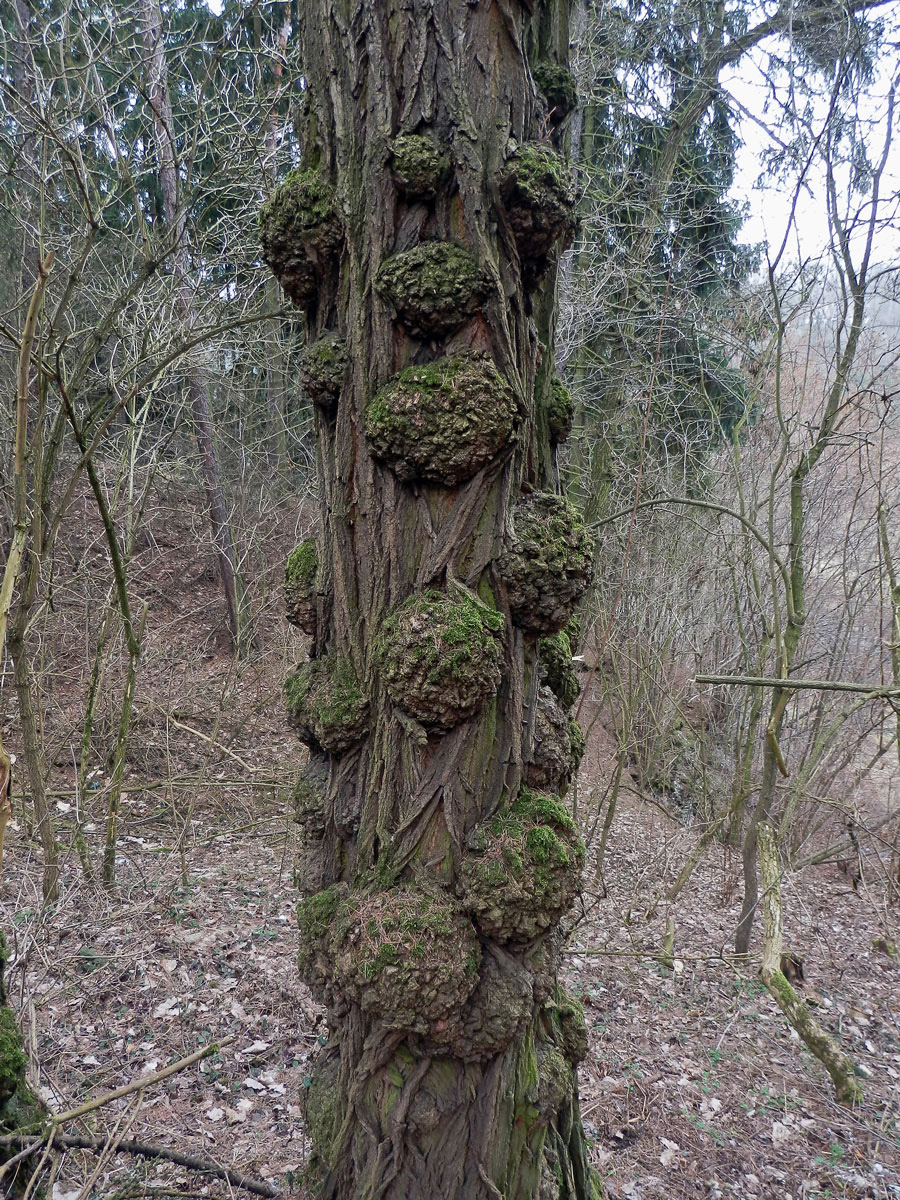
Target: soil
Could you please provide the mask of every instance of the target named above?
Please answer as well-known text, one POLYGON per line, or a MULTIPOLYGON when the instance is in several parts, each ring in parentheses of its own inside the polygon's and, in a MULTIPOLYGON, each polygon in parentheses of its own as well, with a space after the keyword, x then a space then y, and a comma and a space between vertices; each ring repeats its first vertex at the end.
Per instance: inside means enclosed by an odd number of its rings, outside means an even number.
MULTIPOLYGON (((135 590, 151 602, 122 820, 114 895, 86 882, 71 844, 73 820, 82 811, 88 843, 98 860, 120 663, 110 664, 88 797, 76 801, 73 791, 85 686, 85 632, 102 591, 90 587, 91 556, 103 560, 86 522, 83 547, 74 547, 70 581, 60 575, 52 662, 41 702, 64 858, 62 895, 51 909, 41 905, 39 852, 20 820, 7 831, 0 918, 15 951, 8 982, 25 1029, 35 1082, 51 1109, 62 1110, 154 1073, 205 1044, 234 1039, 211 1057, 85 1117, 83 1131, 163 1144, 232 1167, 299 1197, 296 1180, 308 1152, 300 1105, 312 1058, 326 1033, 320 1010, 297 979, 292 863, 295 843, 287 793, 306 756, 284 721, 280 679, 304 643, 278 616, 280 567, 299 530, 274 525, 252 593, 258 646, 235 664, 217 627, 221 619, 211 555, 196 557, 196 526, 185 506, 160 504, 153 511, 135 570, 135 590)), ((591 854, 585 874, 587 889, 564 963, 564 982, 584 1003, 592 1048, 579 1073, 583 1116, 608 1196, 640 1200, 688 1197, 900 1197, 900 964, 872 946, 878 938, 898 938, 900 907, 886 892, 885 856, 865 860, 861 879, 833 864, 787 876, 784 899, 787 946, 805 960, 804 993, 860 1069, 866 1101, 852 1112, 835 1104, 826 1073, 798 1041, 758 979, 758 960, 738 967, 727 955, 739 911, 739 855, 714 842, 674 905, 652 904, 697 841, 702 827, 674 819, 649 798, 625 794, 620 800, 599 882, 591 854), (675 920, 675 966, 664 967, 659 956, 668 916, 675 920)), ((53 1164, 52 1200, 173 1194, 221 1197, 242 1194, 223 1182, 163 1162, 71 1151, 53 1164)), ((578 809, 590 829, 611 775, 610 747, 601 722, 592 731, 578 783, 578 809)), ((0 720, 9 749, 19 751, 14 697, 8 675, 0 679, 0 720)))

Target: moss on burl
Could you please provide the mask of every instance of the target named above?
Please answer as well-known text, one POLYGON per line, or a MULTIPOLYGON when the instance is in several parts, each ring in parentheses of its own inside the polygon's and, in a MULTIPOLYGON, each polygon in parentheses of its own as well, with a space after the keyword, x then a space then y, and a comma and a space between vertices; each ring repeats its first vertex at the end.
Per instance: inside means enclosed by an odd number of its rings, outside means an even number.
POLYGON ((547 104, 550 120, 554 125, 559 124, 577 107, 578 95, 575 76, 566 66, 541 61, 533 69, 532 73, 536 84, 547 104))
POLYGON ((565 628, 558 633, 540 640, 538 647, 538 654, 542 681, 551 689, 564 709, 568 710, 572 707, 580 692, 580 683, 573 661, 572 650, 567 632, 565 628))
POLYGON ((316 582, 318 567, 318 555, 315 539, 309 538, 304 540, 291 552, 286 561, 283 586, 284 605, 287 621, 311 636, 315 633, 317 616, 316 605, 316 582))
POLYGON ((385 891, 354 890, 339 906, 332 924, 330 945, 335 980, 342 994, 376 1016, 385 1027, 437 1036, 460 1011, 478 984, 482 949, 470 920, 450 897, 405 884, 385 891))
POLYGON ((343 385, 349 361, 346 343, 337 334, 327 333, 304 348, 299 357, 300 382, 310 398, 321 407, 330 408, 337 402, 343 385))
POLYGON ((392 141, 390 146, 392 170, 399 190, 412 199, 424 198, 433 196, 450 175, 450 158, 431 137, 414 134, 400 135, 392 141))
POLYGON ((376 289, 393 304, 401 321, 412 334, 428 337, 440 337, 452 333, 478 312, 491 289, 491 282, 487 273, 463 247, 450 242, 433 241, 425 243, 387 258, 382 264, 376 276, 376 289))
POLYGON ((524 789, 513 804, 473 831, 468 842, 470 853, 460 864, 458 884, 463 905, 473 914, 484 933, 502 943, 528 943, 551 929, 568 909, 579 892, 585 849, 573 820, 558 798, 524 789))
POLYGON ((434 589, 411 597, 384 620, 379 655, 383 681, 393 702, 424 725, 446 730, 472 717, 497 690, 500 685, 502 652, 499 637, 503 628, 503 616, 460 587, 451 595, 434 589))
POLYGON ((567 499, 552 493, 535 492, 516 505, 513 516, 513 533, 499 562, 499 569, 506 583, 508 600, 514 621, 528 633, 550 635, 563 629, 592 578, 591 539, 582 519, 567 499))
POLYGON ((551 382, 547 406, 548 423, 551 440, 555 445, 565 442, 571 432, 574 416, 574 402, 571 392, 558 376, 554 376, 551 382))
POLYGON ((549 146, 536 143, 525 143, 519 147, 507 162, 500 184, 500 189, 509 223, 528 274, 541 275, 546 267, 546 257, 557 244, 564 247, 570 243, 576 229, 574 179, 561 156, 549 146))
POLYGON ((536 699, 530 751, 525 767, 525 781, 528 786, 538 790, 562 794, 569 782, 570 744, 567 717, 550 688, 541 686, 536 699))
POLYGON ((513 391, 488 355, 471 354, 442 358, 426 365, 407 368, 391 379, 369 402, 365 411, 365 431, 374 453, 389 464, 401 480, 421 479, 454 486, 473 476, 502 450, 513 438, 519 410, 513 391))
POLYGON ((260 241, 264 260, 271 269, 291 300, 301 308, 310 308, 318 292, 320 275, 338 254, 343 240, 343 233, 334 190, 320 171, 312 169, 293 170, 264 204, 260 212, 260 241))
POLYGON ((316 747, 330 754, 341 753, 363 739, 368 732, 370 711, 369 700, 362 690, 355 670, 349 659, 331 654, 299 665, 285 680, 285 690, 289 720, 305 744, 316 747))

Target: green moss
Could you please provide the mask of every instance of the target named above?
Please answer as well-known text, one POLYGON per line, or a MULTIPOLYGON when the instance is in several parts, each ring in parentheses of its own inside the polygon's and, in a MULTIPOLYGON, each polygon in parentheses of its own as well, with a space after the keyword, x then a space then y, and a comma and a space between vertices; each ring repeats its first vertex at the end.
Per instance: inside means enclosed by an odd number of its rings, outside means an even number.
POLYGON ((514 531, 499 562, 500 571, 506 584, 508 599, 514 620, 525 632, 550 635, 563 629, 592 578, 591 538, 580 516, 565 497, 537 491, 518 504, 514 512, 514 531))
POLYGON ((320 275, 336 257, 343 237, 334 190, 321 173, 310 168, 291 172, 265 203, 260 212, 260 239, 263 257, 292 301, 300 307, 309 308, 314 302, 318 291, 320 275))
POLYGON ((388 463, 402 480, 422 479, 454 486, 473 476, 491 461, 512 440, 520 411, 513 391, 488 355, 470 354, 439 359, 426 365, 408 368, 397 375, 371 399, 365 410, 365 431, 374 453, 388 463))
POLYGON ((299 372, 302 386, 313 401, 323 407, 332 407, 337 400, 344 383, 349 361, 346 343, 337 334, 327 333, 303 349, 299 357, 299 372))
POLYGON ((537 86, 547 102, 550 120, 554 125, 559 124, 576 108, 578 98, 576 81, 573 74, 567 67, 542 61, 534 67, 532 73, 537 86))
POLYGON ((433 1033, 459 1012, 476 986, 481 949, 470 921, 449 896, 407 884, 384 891, 354 890, 341 904, 332 922, 330 951, 340 992, 374 1014, 385 1027, 426 1034, 433 1033))
POLYGON ((408 198, 421 198, 433 196, 450 174, 450 161, 448 155, 428 136, 409 134, 396 137, 391 144, 391 164, 398 187, 408 198))
POLYGON ((503 628, 503 615, 483 604, 475 594, 459 587, 454 595, 432 590, 412 597, 386 619, 382 628, 379 660, 383 681, 394 703, 425 725, 447 730, 476 714, 500 686, 502 651, 498 638, 503 628))
POLYGON ((558 376, 554 376, 550 385, 550 391, 547 403, 547 417, 551 441, 557 444, 565 442, 571 432, 575 409, 573 397, 571 392, 558 376))
POLYGON ((410 333, 427 337, 440 337, 452 333, 478 312, 491 289, 490 277, 463 247, 453 243, 436 241, 425 243, 386 259, 381 265, 376 277, 376 289, 394 305, 399 317, 410 333))
POLYGON ((458 884, 463 903, 473 913, 484 933, 500 942, 527 943, 547 932, 567 910, 578 893, 585 850, 572 819, 559 799, 524 788, 515 802, 473 832, 468 841, 469 854, 460 864, 458 884))
POLYGON ((567 632, 563 630, 553 636, 541 639, 538 648, 538 653, 542 680, 553 692, 564 709, 569 710, 575 702, 580 691, 580 683, 572 659, 572 651, 567 632))
POLYGON ((354 745, 365 737, 369 730, 370 703, 362 690, 353 665, 349 659, 332 654, 298 666, 285 682, 285 693, 289 720, 306 744, 317 747, 330 754, 338 754, 354 745))
POLYGON ((286 562, 285 573, 285 581, 292 584, 299 584, 310 586, 314 583, 318 564, 318 556, 315 540, 310 538, 303 540, 290 554, 286 562))
POLYGON ((541 143, 525 143, 519 147, 507 162, 500 186, 508 221, 514 235, 527 276, 537 277, 544 273, 550 251, 557 245, 567 245, 574 235, 576 224, 574 212, 576 196, 573 177, 561 157, 548 145, 541 143))

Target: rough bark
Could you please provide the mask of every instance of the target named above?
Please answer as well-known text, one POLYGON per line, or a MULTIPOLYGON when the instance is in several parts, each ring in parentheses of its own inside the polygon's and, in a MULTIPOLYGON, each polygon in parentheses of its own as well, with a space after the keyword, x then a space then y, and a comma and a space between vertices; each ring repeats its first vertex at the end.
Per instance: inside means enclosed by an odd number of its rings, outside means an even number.
POLYGON ((327 1004, 332 1039, 319 1057, 307 1100, 307 1123, 324 1198, 578 1200, 600 1194, 587 1160, 578 1111, 576 1068, 587 1048, 582 1015, 556 983, 559 924, 579 887, 584 848, 560 799, 578 751, 563 704, 543 687, 538 643, 562 629, 591 573, 586 535, 562 499, 550 496, 554 470, 550 426, 556 260, 571 231, 572 190, 562 158, 566 124, 552 121, 532 75, 538 61, 565 66, 568 4, 489 0, 310 0, 298 9, 310 104, 306 161, 263 208, 262 251, 292 298, 306 310, 322 387, 315 398, 322 513, 317 556, 304 576, 304 620, 315 615, 311 658, 286 684, 291 720, 311 747, 312 763, 295 793, 303 835, 300 967, 327 1004), (508 388, 514 398, 514 420, 504 433, 508 388))

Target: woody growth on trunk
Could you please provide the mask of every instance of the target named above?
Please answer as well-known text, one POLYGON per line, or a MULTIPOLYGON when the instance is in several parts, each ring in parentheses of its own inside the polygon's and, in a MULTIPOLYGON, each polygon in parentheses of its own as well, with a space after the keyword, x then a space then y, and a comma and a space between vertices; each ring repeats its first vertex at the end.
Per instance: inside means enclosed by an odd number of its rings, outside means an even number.
POLYGON ((298 870, 301 973, 327 1005, 331 1038, 317 1060, 305 1107, 317 1194, 337 1200, 537 1200, 600 1195, 586 1160, 574 1071, 587 1050, 583 1015, 558 984, 559 925, 578 893, 585 848, 561 799, 584 745, 571 716, 573 611, 592 574, 589 538, 578 516, 554 488, 553 443, 565 437, 565 392, 552 374, 556 262, 573 233, 574 185, 566 162, 568 3, 516 0, 304 0, 298 18, 309 100, 305 161, 272 195, 260 213, 263 255, 291 299, 307 312, 311 340, 301 370, 316 413, 321 521, 315 537, 290 556, 285 578, 289 614, 312 638, 310 657, 285 683, 289 717, 312 757, 294 793, 303 846, 298 870))

